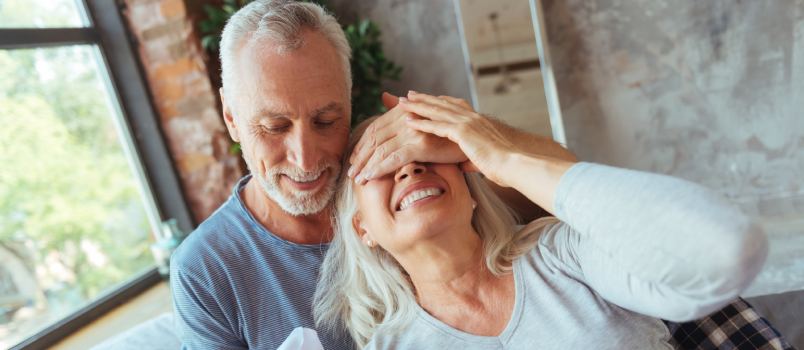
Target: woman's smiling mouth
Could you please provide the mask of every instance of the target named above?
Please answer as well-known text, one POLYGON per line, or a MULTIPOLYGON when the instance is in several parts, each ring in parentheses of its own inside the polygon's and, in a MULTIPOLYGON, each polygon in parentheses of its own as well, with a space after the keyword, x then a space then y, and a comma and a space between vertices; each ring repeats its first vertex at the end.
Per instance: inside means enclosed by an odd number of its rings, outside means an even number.
POLYGON ((396 211, 401 211, 406 209, 410 207, 415 203, 422 200, 434 197, 440 196, 444 193, 443 189, 436 187, 421 187, 416 189, 412 189, 405 195, 401 199, 396 207, 396 211))

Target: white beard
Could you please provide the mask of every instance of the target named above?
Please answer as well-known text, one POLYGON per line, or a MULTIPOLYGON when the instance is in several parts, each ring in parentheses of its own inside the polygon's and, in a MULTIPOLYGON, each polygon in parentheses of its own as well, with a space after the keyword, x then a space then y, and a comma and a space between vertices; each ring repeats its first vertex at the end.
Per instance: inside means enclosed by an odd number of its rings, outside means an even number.
POLYGON ((252 174, 256 179, 268 196, 281 207, 284 211, 293 216, 302 216, 316 214, 325 209, 331 201, 334 195, 336 188, 338 175, 340 174, 340 164, 336 162, 319 164, 314 171, 304 172, 294 167, 274 167, 267 170, 264 177, 260 174, 252 174), (293 191, 287 194, 280 188, 279 183, 281 176, 285 175, 294 180, 310 181, 316 179, 324 173, 328 168, 330 172, 330 176, 324 186, 316 192, 300 191, 293 191))

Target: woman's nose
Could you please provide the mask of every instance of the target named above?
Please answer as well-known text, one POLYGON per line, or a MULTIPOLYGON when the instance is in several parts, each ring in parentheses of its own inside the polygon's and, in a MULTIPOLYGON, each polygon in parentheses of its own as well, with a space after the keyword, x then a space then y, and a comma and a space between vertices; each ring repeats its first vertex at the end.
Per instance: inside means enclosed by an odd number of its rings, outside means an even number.
POLYGON ((398 182, 403 180, 411 176, 415 175, 419 175, 425 173, 427 169, 425 165, 416 162, 412 162, 400 168, 395 175, 395 181, 398 182))

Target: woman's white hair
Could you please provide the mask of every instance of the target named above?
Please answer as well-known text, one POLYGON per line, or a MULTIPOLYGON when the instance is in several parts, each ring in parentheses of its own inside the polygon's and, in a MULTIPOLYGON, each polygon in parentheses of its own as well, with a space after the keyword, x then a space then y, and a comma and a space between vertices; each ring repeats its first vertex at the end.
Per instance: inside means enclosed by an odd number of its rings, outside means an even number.
POLYGON ((221 35, 220 54, 224 92, 236 89, 237 84, 236 69, 237 63, 236 56, 239 50, 249 42, 267 39, 277 46, 280 51, 288 51, 296 49, 304 44, 301 39, 301 34, 304 29, 310 29, 320 32, 334 47, 341 61, 343 71, 346 77, 346 85, 347 93, 351 96, 352 82, 350 64, 351 50, 349 44, 341 27, 335 18, 319 5, 313 3, 288 0, 255 0, 237 11, 227 22, 221 35))
MULTIPOLYGON (((352 219, 358 210, 352 180, 343 175, 335 201, 336 213, 333 217, 334 238, 322 265, 314 301, 314 314, 317 326, 332 331, 348 331, 360 349, 364 347, 379 327, 392 331, 402 331, 415 316, 417 311, 414 287, 405 271, 389 253, 380 247, 370 248, 365 245, 353 228, 352 219)), ((485 265, 495 276, 511 272, 513 261, 534 247, 540 231, 532 225, 520 235, 515 234, 516 215, 493 191, 479 174, 466 173, 465 178, 471 195, 477 203, 471 223, 483 241, 485 265)), ((348 151, 352 148, 369 123, 365 123, 353 132, 348 151)), ((543 221, 544 226, 556 219, 551 218, 543 221)))

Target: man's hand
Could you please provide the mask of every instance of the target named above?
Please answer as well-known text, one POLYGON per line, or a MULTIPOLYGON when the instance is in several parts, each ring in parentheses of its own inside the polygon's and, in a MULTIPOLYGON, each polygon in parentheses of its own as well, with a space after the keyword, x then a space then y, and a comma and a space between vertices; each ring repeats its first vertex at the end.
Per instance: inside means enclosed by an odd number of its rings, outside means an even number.
MULTIPOLYGON (((350 158, 351 169, 347 172, 349 176, 355 178, 357 183, 363 183, 369 178, 378 178, 390 173, 411 162, 452 163, 461 163, 466 162, 467 158, 457 144, 447 139, 412 129, 406 124, 406 119, 414 118, 413 114, 397 106, 398 98, 385 92, 383 96, 383 103, 390 110, 372 122, 356 145, 350 158)), ((448 99, 453 103, 472 108, 466 101, 448 96, 441 96, 439 98, 448 99)))

